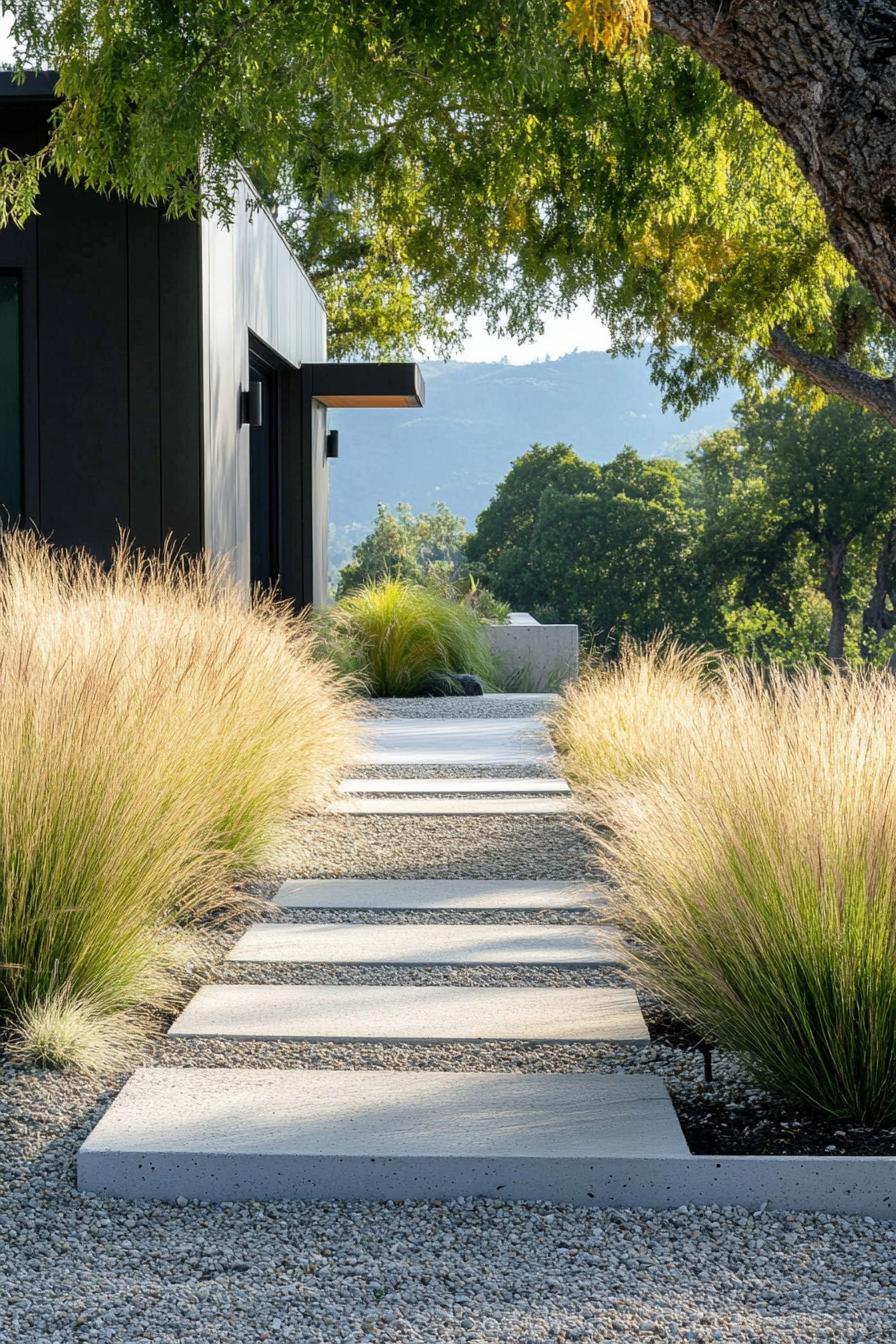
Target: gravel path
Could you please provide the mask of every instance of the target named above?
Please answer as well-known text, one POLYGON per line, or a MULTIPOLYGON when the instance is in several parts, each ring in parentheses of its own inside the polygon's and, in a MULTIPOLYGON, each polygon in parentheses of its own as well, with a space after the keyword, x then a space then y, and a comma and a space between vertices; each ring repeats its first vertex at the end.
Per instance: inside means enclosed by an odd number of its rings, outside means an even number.
POLYGON ((432 779, 465 777, 470 778, 555 778, 558 774, 557 766, 550 761, 524 765, 510 765, 498 764, 493 766, 451 765, 434 764, 430 765, 412 764, 396 766, 377 766, 361 764, 352 767, 352 778, 428 778, 432 779))
MULTIPOLYGON (((538 1344, 542 1341, 633 1344, 646 1339, 752 1344, 895 1344, 896 1226, 867 1220, 726 1209, 609 1211, 475 1201, 326 1204, 155 1205, 79 1195, 73 1186, 76 1147, 123 1083, 125 1075, 93 1080, 5 1066, 0 1075, 0 1344, 137 1344, 253 1344, 257 1340, 333 1344, 372 1340, 391 1344, 538 1344)), ((301 819, 248 889, 269 896, 286 876, 535 878, 576 881, 592 875, 587 845, 566 818, 454 818, 327 817, 301 819)), ((697 1095, 703 1086, 701 1057, 657 1042, 645 1047, 487 1043, 420 1046, 166 1040, 158 1035, 147 1047, 142 1062, 253 1066, 638 1071, 659 1072, 675 1093, 697 1095)), ((620 971, 391 967, 377 971, 379 984, 624 984, 620 971)), ((370 983, 371 968, 219 965, 207 979, 269 982, 370 983)), ((266 911, 263 918, 493 922, 495 915, 266 911)), ((716 1095, 743 1097, 747 1084, 736 1060, 716 1059, 716 1095)), ((222 957, 238 934, 236 928, 209 936, 210 957, 222 957)), ((575 922, 584 917, 559 913, 512 916, 524 922, 575 922)))
POLYGON ((712 1208, 661 1213, 587 1210, 474 1201, 395 1205, 317 1204, 162 1205, 113 1201, 74 1192, 72 1165, 77 1144, 110 1098, 117 1079, 101 1090, 83 1080, 12 1071, 2 1076, 6 1142, 2 1151, 0 1334, 3 1344, 72 1344, 82 1341, 121 1344, 252 1344, 263 1341, 340 1344, 363 1340, 386 1344, 539 1344, 543 1341, 632 1344, 646 1339, 755 1344, 888 1344, 894 1340, 893 1303, 896 1228, 861 1220, 712 1208))
POLYGON ((277 885, 284 877, 300 875, 315 878, 466 878, 577 881, 593 870, 588 845, 574 818, 560 814, 541 816, 356 816, 332 814, 301 818, 279 848, 265 872, 277 885))
POLYGON ((364 712, 368 718, 419 718, 428 719, 487 718, 491 719, 527 717, 544 713, 547 707, 558 704, 556 700, 547 702, 542 696, 525 696, 494 699, 494 698, 457 696, 429 698, 384 698, 365 701, 364 712))

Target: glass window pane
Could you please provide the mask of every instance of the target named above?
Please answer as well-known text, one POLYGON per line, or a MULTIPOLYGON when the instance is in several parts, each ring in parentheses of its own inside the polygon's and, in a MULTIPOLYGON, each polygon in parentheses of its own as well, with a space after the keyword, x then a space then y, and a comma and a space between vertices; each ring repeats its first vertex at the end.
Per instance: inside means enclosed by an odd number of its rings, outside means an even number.
POLYGON ((18 517, 22 509, 21 364, 20 333, 20 285, 18 275, 0 273, 0 521, 18 517))

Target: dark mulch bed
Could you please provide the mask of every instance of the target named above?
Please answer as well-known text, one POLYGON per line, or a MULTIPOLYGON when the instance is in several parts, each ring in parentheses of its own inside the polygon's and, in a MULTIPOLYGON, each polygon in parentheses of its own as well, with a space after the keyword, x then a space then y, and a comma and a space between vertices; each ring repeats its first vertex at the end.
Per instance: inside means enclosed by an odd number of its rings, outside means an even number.
POLYGON ((733 1099, 730 1088, 712 1082, 712 1048, 690 1027, 659 1008, 647 1008, 645 1014, 653 1040, 703 1054, 708 1083, 698 1092, 670 1089, 682 1128, 692 1153, 705 1155, 842 1156, 896 1156, 896 1127, 868 1128, 806 1111, 794 1104, 772 1097, 748 1096, 741 1101, 733 1099))
POLYGON ((695 1103, 693 1098, 674 1097, 676 1109, 691 1151, 697 1154, 734 1155, 896 1156, 896 1129, 869 1129, 836 1120, 829 1121, 773 1100, 764 1105, 755 1102, 739 1107, 702 1097, 695 1103))

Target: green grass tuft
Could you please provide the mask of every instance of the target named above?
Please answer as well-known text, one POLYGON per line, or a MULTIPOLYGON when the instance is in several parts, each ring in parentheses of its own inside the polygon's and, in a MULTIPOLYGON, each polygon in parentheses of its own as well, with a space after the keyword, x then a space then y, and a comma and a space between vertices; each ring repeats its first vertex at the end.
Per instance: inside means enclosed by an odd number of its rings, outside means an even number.
POLYGON ((96 1006, 89 997, 75 997, 61 990, 56 994, 26 1005, 9 1030, 6 1046, 9 1055, 18 1062, 51 1069, 76 1069, 82 1072, 91 1073, 125 1067, 145 1029, 138 1013, 109 1013, 96 1006))
POLYGON ((354 675, 371 696, 413 696, 421 693, 427 682, 437 673, 468 673, 478 676, 489 688, 495 684, 495 663, 486 639, 482 622, 466 605, 428 588, 389 578, 355 589, 319 617, 326 648, 345 671, 354 675))

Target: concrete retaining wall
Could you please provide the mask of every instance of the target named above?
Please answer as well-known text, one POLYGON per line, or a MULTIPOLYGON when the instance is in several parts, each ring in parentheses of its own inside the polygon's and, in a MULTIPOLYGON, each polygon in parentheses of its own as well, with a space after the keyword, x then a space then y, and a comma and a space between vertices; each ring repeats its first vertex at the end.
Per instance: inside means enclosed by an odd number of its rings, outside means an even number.
POLYGON ((541 692, 555 691, 578 675, 579 637, 578 625, 569 624, 541 625, 527 613, 512 613, 508 624, 486 626, 488 639, 497 660, 502 684, 509 690, 541 692))

